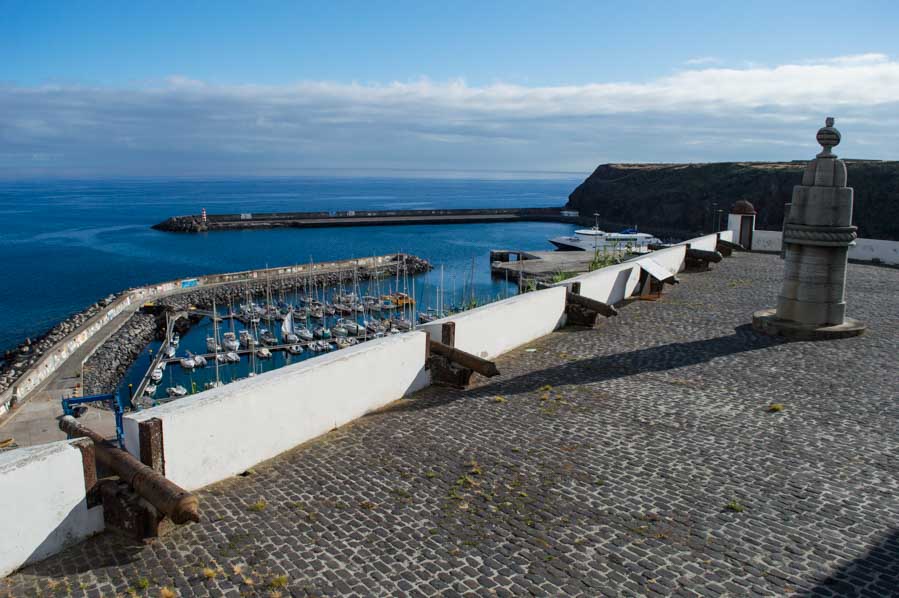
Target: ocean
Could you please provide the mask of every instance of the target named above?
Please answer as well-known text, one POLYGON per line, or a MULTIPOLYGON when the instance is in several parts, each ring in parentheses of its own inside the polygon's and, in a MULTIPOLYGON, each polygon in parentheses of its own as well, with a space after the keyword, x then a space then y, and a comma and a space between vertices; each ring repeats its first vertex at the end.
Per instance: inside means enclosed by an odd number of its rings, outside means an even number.
POLYGON ((350 258, 403 251, 429 259, 437 270, 416 280, 422 308, 436 292, 439 269, 443 265, 445 289, 467 285, 474 263, 475 296, 485 302, 512 292, 503 281, 490 279, 489 249, 553 249, 547 239, 572 232, 574 226, 557 223, 515 223, 393 226, 322 229, 281 229, 180 234, 155 231, 150 226, 172 215, 198 213, 205 207, 209 213, 389 209, 546 207, 562 206, 581 179, 506 180, 306 177, 294 178, 222 180, 89 180, 0 181, 0 254, 4 282, 0 287, 0 351, 46 331, 59 321, 107 295, 134 286, 188 276, 315 261, 350 258))

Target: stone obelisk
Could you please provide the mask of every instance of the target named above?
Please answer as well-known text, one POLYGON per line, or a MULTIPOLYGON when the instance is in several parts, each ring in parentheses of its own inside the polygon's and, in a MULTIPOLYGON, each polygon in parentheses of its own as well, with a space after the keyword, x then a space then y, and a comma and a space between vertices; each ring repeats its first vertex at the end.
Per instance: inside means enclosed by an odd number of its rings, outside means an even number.
POLYGON ((784 226, 783 239, 785 251, 784 278, 776 309, 761 310, 753 315, 753 328, 768 334, 807 339, 839 338, 861 334, 865 329, 865 325, 846 316, 845 290, 848 250, 855 243, 857 227, 852 225, 853 189, 847 186, 847 172, 845 163, 832 153, 832 148, 839 144, 842 136, 834 126, 834 118, 828 117, 825 124, 817 133, 817 141, 824 149, 806 166, 801 185, 794 186, 791 209, 784 226))

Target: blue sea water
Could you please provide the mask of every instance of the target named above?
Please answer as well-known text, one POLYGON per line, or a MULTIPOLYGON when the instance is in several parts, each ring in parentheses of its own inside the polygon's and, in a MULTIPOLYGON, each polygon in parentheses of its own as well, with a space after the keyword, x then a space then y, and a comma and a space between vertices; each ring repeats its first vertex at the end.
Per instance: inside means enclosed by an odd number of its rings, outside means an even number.
MULTIPOLYGON (((507 180, 302 177, 296 178, 224 180, 106 180, 0 181, 0 263, 4 267, 0 287, 0 350, 39 334, 72 313, 109 294, 134 286, 187 276, 297 263, 349 258, 402 251, 416 254, 444 267, 445 288, 463 287, 475 262, 474 281, 476 295, 484 301, 508 292, 503 281, 490 280, 489 249, 552 249, 547 239, 572 232, 573 226, 554 223, 516 223, 396 226, 325 229, 282 229, 182 234, 155 231, 150 226, 172 215, 198 213, 204 206, 211 213, 341 210, 562 206, 579 179, 507 180)), ((438 271, 419 277, 417 290, 425 300, 436 292, 438 271)))

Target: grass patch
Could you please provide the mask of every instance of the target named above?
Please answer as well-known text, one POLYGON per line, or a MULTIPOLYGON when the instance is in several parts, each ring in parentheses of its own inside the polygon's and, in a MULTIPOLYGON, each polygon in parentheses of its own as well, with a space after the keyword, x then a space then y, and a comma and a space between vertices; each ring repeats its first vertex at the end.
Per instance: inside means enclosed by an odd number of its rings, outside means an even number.
POLYGON ((493 398, 493 402, 498 403, 506 403, 507 399, 502 396, 498 395, 493 398))
POLYGON ((269 583, 269 587, 273 589, 282 589, 287 587, 288 581, 288 575, 281 575, 273 578, 269 583))
POLYGON ((260 499, 248 505, 248 510, 255 512, 260 512, 265 510, 267 506, 267 502, 263 499, 260 499))
POLYGON ((780 403, 772 403, 768 406, 767 411, 772 413, 781 412, 785 409, 784 404, 780 403))
POLYGON ((140 590, 144 590, 148 589, 150 585, 150 581, 147 578, 143 577, 136 580, 134 585, 135 589, 140 590))
POLYGON ((208 580, 212 580, 216 577, 217 573, 214 569, 208 567, 204 567, 202 571, 203 576, 208 580))
POLYGON ((745 510, 745 506, 735 499, 725 505, 725 509, 733 512, 740 513, 745 510))

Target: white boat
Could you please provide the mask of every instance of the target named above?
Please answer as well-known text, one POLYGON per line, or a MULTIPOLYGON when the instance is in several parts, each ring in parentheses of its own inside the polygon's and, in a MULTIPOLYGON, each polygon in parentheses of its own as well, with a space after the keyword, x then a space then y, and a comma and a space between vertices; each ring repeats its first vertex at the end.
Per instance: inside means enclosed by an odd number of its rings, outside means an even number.
POLYGON ((293 355, 297 355, 301 354, 303 350, 302 346, 295 344, 296 345, 291 345, 287 347, 287 351, 291 354, 293 355))
POLYGON ((227 362, 227 358, 225 353, 219 353, 217 354, 216 355, 216 361, 221 364, 221 363, 225 363, 227 362))
POLYGON ((348 329, 338 322, 338 323, 330 329, 335 337, 346 337, 348 334, 348 329))
POLYGON ((272 332, 264 328, 260 330, 260 339, 263 344, 269 345, 273 345, 277 344, 277 339, 272 332))
POLYGON ((648 245, 661 244, 661 240, 650 234, 637 232, 636 228, 626 229, 617 233, 603 231, 596 226, 589 229, 582 229, 576 230, 574 236, 556 237, 549 241, 561 251, 603 251, 614 250, 638 252, 645 252, 648 245))
POLYGON ((412 325, 410 320, 403 318, 396 318, 391 321, 392 322, 392 326, 400 331, 407 331, 412 329, 412 325))
POLYGON ((169 397, 177 398, 186 396, 188 391, 184 386, 180 385, 175 385, 177 386, 167 388, 166 391, 169 397))
POLYGON ((151 396, 155 395, 157 388, 157 386, 153 384, 150 384, 145 387, 144 392, 146 395, 151 396))
POLYGON ((256 356, 261 359, 266 359, 271 358, 272 355, 270 350, 265 347, 260 347, 256 352, 256 356))
POLYGON ((304 341, 309 341, 313 340, 314 336, 313 332, 304 326, 296 330, 296 333, 299 338, 304 341))
POLYGON ((231 351, 225 354, 226 360, 230 363, 238 363, 241 359, 239 354, 235 351, 231 351))
POLYGON ((194 369, 196 366, 196 362, 192 357, 188 356, 188 357, 181 358, 180 363, 181 367, 185 369, 194 369))
POLYGON ((350 343, 348 338, 344 336, 339 336, 335 339, 335 343, 339 349, 350 347, 350 343))
POLYGON ((293 318, 290 312, 284 316, 282 323, 282 338, 285 343, 297 343, 299 340, 299 336, 293 332, 293 318))
POLYGON ((248 330, 241 330, 239 334, 239 346, 244 347, 251 348, 255 344, 255 340, 248 330))
POLYGON ((166 346, 165 353, 165 354, 167 358, 174 358, 176 353, 176 347, 170 344, 166 346))
POLYGON ((222 344, 225 351, 237 351, 240 347, 240 343, 233 332, 225 332, 223 335, 223 342, 222 344))
POLYGON ((206 342, 206 348, 209 353, 213 353, 221 350, 221 346, 218 345, 214 337, 207 337, 206 342))
POLYGON ((347 334, 355 335, 359 334, 360 330, 360 325, 356 321, 349 319, 342 319, 337 322, 341 326, 349 333, 347 334))
POLYGON ((151 373, 150 378, 152 382, 158 382, 162 380, 163 376, 163 369, 160 367, 156 367, 151 373))
POLYGON ((213 388, 217 388, 225 385, 220 381, 209 381, 205 383, 204 384, 204 389, 208 390, 213 388))
POLYGON ((172 337, 170 343, 173 347, 177 348, 179 346, 180 340, 180 335, 176 332, 172 337))
POLYGON ((200 355, 196 355, 192 357, 195 363, 195 367, 206 367, 207 363, 207 359, 204 356, 200 355))

